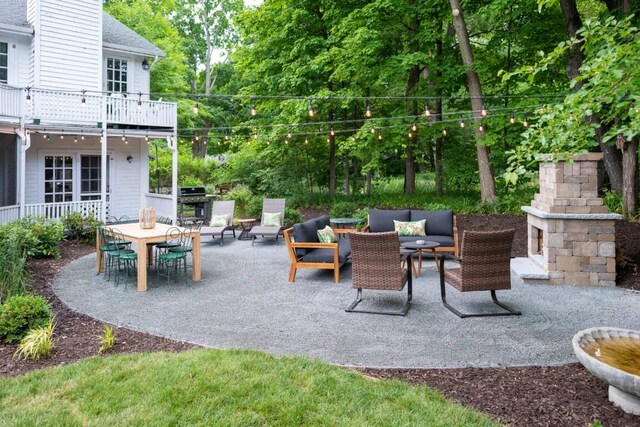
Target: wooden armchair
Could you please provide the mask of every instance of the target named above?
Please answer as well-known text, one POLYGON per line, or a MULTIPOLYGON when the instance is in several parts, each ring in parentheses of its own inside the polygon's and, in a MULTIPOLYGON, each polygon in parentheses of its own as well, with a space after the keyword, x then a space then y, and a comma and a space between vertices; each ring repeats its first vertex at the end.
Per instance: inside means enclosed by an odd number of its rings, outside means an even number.
POLYGON ((515 311, 498 301, 495 290, 507 290, 511 288, 511 279, 510 264, 512 245, 515 229, 498 231, 464 231, 462 241, 460 258, 444 254, 440 259, 440 278, 441 298, 444 305, 455 314, 461 318, 468 317, 514 315, 520 315, 520 311, 515 311), (462 313, 450 305, 446 299, 445 282, 449 284, 461 292, 480 291, 490 291, 493 302, 505 310, 500 312, 468 313, 462 313), (446 259, 452 259, 459 262, 459 268, 445 270, 444 265, 446 259))
MULTIPOLYGON (((341 239, 336 243, 327 243, 300 241, 294 241, 293 236, 293 227, 284 230, 284 237, 291 263, 288 281, 294 282, 298 268, 327 269, 334 271, 334 282, 339 284, 340 276, 340 268, 350 259, 349 240, 341 239)), ((350 232, 352 230, 346 230, 334 229, 335 234, 350 232)))
POLYGON ((377 314, 396 315, 405 316, 410 308, 412 297, 412 285, 411 262, 406 262, 407 268, 401 268, 400 244, 397 232, 363 233, 353 232, 348 235, 351 242, 352 266, 352 287, 357 289, 357 298, 345 311, 350 312, 357 312, 377 314), (406 284, 408 290, 406 302, 400 311, 375 311, 355 310, 356 306, 362 301, 362 289, 403 291, 406 284))

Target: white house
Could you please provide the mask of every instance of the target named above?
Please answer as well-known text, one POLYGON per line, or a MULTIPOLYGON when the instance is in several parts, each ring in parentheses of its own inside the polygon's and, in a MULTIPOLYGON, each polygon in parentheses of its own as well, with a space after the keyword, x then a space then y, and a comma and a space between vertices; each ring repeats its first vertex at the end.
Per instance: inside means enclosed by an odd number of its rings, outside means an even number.
POLYGON ((161 50, 102 10, 102 0, 0 0, 0 224, 27 215, 42 215, 57 218, 69 211, 92 212, 99 218, 126 215, 136 217, 140 207, 156 207, 158 214, 176 218, 177 161, 176 137, 177 107, 174 103, 149 100, 149 73, 156 60, 165 55, 161 50), (173 150, 173 194, 164 196, 148 193, 148 138, 163 138, 173 150))

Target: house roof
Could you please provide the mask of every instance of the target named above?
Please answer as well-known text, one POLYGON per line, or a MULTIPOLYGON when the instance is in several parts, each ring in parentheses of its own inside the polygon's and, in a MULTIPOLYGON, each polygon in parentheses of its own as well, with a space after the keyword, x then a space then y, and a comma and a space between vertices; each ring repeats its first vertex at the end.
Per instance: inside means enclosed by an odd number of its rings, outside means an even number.
MULTIPOLYGON (((103 11, 103 48, 107 48, 141 55, 156 56, 165 56, 164 52, 146 39, 107 13, 103 11)), ((0 0, 0 9, 2 12, 0 15, 0 29, 31 33, 31 27, 27 19, 27 0, 0 0)))

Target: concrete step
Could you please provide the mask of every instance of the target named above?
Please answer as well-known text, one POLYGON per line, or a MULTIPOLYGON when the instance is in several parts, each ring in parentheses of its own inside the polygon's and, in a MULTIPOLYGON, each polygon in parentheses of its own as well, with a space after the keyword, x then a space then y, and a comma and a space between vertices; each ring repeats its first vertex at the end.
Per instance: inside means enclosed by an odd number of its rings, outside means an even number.
POLYGON ((516 274, 527 284, 542 284, 550 278, 549 273, 545 271, 536 264, 529 258, 522 257, 511 259, 511 270, 516 274))

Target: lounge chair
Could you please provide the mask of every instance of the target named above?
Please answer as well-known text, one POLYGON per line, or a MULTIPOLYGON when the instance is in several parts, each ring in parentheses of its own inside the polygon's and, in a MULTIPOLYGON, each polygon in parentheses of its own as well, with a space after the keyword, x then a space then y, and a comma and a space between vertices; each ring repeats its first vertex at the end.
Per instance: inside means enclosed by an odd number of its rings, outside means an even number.
POLYGON ((351 244, 352 280, 352 287, 357 289, 357 298, 345 311, 354 312, 405 316, 410 308, 412 298, 412 285, 411 262, 406 262, 407 268, 402 268, 401 263, 408 255, 401 256, 398 232, 365 233, 353 232, 348 234, 351 244), (407 284, 407 298, 403 307, 398 311, 381 311, 355 310, 356 306, 362 301, 362 289, 402 291, 407 284))
POLYGON ((263 202, 263 206, 261 218, 261 222, 259 226, 254 226, 249 232, 249 236, 251 237, 253 246, 259 236, 262 238, 271 237, 275 237, 275 243, 278 244, 278 238, 283 229, 285 209, 285 199, 271 199, 265 198, 263 202))
POLYGON ((499 302, 496 296, 496 290, 507 290, 511 288, 510 262, 514 233, 514 229, 495 231, 464 231, 461 246, 461 258, 445 254, 440 259, 440 278, 441 298, 443 303, 448 309, 461 318, 469 317, 513 315, 521 315, 519 311, 514 310, 499 302), (446 282, 461 292, 478 291, 490 291, 493 302, 507 311, 474 313, 462 313, 447 302, 445 284, 446 282), (444 263, 446 259, 452 259, 459 262, 459 268, 445 270, 444 263))
POLYGON ((211 235, 213 238, 220 237, 220 246, 222 246, 225 232, 232 231, 234 239, 236 237, 233 223, 235 207, 235 200, 231 200, 227 201, 214 201, 212 208, 212 219, 218 220, 212 224, 210 218, 209 226, 203 226, 200 230, 201 236, 211 235), (224 218, 221 216, 227 216, 225 224, 221 220, 224 218))

